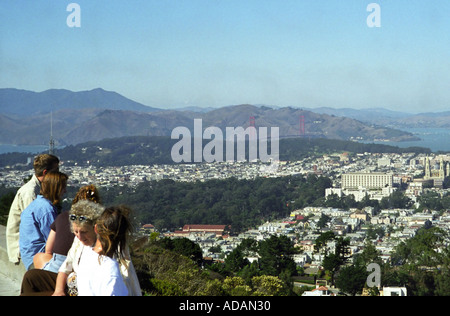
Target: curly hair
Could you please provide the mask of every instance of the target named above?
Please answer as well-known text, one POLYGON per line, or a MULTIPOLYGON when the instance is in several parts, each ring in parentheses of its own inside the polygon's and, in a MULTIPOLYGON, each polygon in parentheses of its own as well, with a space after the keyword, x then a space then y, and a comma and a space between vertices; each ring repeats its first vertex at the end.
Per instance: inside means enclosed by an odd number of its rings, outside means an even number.
POLYGON ((100 204, 101 202, 100 195, 98 189, 93 185, 87 185, 82 187, 81 187, 73 200, 72 205, 76 204, 78 201, 83 200, 89 200, 95 203, 96 203, 100 204))
MULTIPOLYGON (((84 227, 88 225, 92 228, 96 221, 100 217, 105 209, 102 205, 93 202, 88 200, 81 200, 73 204, 69 213, 69 217, 70 219, 72 214, 76 218, 70 221, 80 227, 84 227), (80 216, 85 217, 85 220, 80 220, 80 216)), ((73 228, 70 224, 72 232, 73 232, 73 228)))

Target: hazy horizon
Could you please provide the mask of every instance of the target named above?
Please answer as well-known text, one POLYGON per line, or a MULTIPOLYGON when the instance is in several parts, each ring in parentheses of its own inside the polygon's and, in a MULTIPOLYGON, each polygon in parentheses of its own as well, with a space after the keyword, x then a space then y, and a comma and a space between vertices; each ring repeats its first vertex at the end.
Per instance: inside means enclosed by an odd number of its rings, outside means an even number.
MULTIPOLYGON (((265 104, 247 104, 252 106, 261 107, 267 107, 275 109, 279 109, 289 107, 307 110, 331 109, 334 110, 353 110, 362 111, 379 110, 412 115, 432 113, 445 113, 450 112, 450 110, 444 109, 444 110, 435 112, 426 110, 417 112, 409 111, 398 111, 394 109, 389 109, 381 107, 359 108, 342 107, 342 108, 322 106, 324 107, 304 107, 289 105, 265 104)), ((188 105, 181 105, 179 106, 173 105, 169 107, 153 107, 159 110, 181 110, 189 108, 196 108, 206 110, 213 110, 222 108, 227 107, 231 107, 243 105, 247 103, 239 103, 213 107, 214 106, 188 105)), ((61 88, 52 88, 41 91, 34 91, 25 89, 21 89, 11 87, 7 88, 0 88, 1 89, 14 89, 28 91, 36 93, 40 93, 45 92, 51 90, 63 90, 70 91, 75 93, 80 92, 86 92, 98 89, 104 89, 100 87, 88 90, 73 91, 73 90, 61 88)), ((132 101, 139 102, 125 95, 121 95, 124 97, 132 101)), ((115 91, 109 91, 105 90, 106 92, 118 93, 115 91)), ((150 106, 146 104, 140 103, 142 105, 150 107, 150 106)))
POLYGON ((450 37, 450 2, 442 0, 430 1, 368 1, 258 0, 202 0, 174 1, 139 0, 57 1, 46 0, 26 1, 3 0, 0 7, 0 87, 21 89, 39 92, 51 89, 83 91, 99 88, 116 92, 132 100, 148 106, 166 109, 186 107, 216 108, 238 104, 269 105, 282 107, 315 108, 321 107, 362 109, 379 108, 408 113, 441 112, 448 111, 450 100, 450 37), (73 13, 66 8, 72 1, 80 7, 80 27, 68 27, 67 18, 73 13), (369 27, 366 20, 373 13, 366 8, 372 2, 379 5, 381 27, 369 27))

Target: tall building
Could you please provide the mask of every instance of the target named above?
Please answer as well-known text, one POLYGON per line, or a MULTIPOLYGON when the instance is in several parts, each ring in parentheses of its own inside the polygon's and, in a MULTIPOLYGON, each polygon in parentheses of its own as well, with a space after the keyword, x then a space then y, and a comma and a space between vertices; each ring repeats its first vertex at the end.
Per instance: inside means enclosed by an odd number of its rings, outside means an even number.
POLYGON ((441 156, 440 162, 439 177, 439 178, 443 179, 445 178, 445 174, 444 163, 443 159, 441 156))
POLYGON ((430 179, 431 177, 431 171, 430 158, 428 157, 426 157, 425 164, 425 175, 424 179, 430 179))
POLYGON ((53 136, 53 115, 51 111, 51 120, 50 133, 49 150, 49 154, 54 155, 55 153, 55 142, 53 136))
POLYGON ((447 164, 447 168, 445 163, 443 157, 440 158, 439 163, 439 169, 432 169, 431 164, 430 157, 426 157, 425 164, 425 174, 424 179, 427 180, 444 180, 446 176, 447 177, 450 176, 450 164, 447 164))
POLYGON ((342 189, 356 189, 360 188, 373 189, 382 189, 386 187, 393 187, 393 175, 384 173, 349 173, 342 175, 342 189))

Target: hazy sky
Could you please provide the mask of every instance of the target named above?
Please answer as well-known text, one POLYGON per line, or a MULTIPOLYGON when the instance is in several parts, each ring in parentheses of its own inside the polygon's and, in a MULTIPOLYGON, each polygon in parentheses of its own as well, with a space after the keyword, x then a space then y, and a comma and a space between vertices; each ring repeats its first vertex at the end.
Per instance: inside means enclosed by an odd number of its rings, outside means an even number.
POLYGON ((0 88, 16 88, 37 91, 58 88, 80 91, 101 87, 147 105, 165 108, 185 106, 221 106, 247 103, 303 107, 350 107, 357 108, 384 107, 388 109, 413 112, 450 110, 450 0, 344 0, 77 0, 0 0, 0 88), (367 7, 371 2, 379 4, 381 11, 381 28, 367 26, 367 7), (65 10, 72 1, 81 7, 81 27, 69 27, 65 21, 71 13, 65 10))

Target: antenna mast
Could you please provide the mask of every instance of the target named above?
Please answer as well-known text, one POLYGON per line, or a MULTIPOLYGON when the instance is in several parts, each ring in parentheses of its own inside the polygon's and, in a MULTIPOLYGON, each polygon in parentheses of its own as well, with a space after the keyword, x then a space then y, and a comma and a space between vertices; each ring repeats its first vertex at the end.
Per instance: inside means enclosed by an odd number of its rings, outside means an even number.
POLYGON ((55 143, 53 137, 53 119, 52 110, 51 112, 51 131, 49 145, 49 154, 54 155, 55 149, 55 143))

